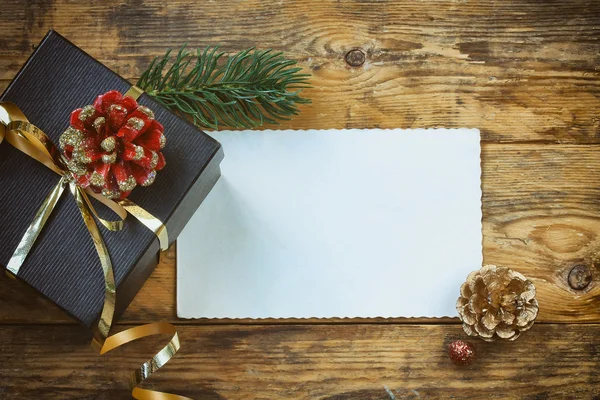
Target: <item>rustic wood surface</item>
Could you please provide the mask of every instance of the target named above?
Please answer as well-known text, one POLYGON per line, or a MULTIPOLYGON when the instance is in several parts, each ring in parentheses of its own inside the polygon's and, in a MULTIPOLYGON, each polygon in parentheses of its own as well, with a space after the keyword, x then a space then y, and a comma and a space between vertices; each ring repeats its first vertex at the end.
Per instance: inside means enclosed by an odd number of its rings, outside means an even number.
MULTIPOLYGON (((510 266, 530 277, 538 288, 540 307, 539 323, 514 344, 478 344, 479 360, 466 369, 453 367, 445 354, 445 344, 463 336, 456 320, 332 320, 280 321, 178 320, 175 305, 176 258, 174 248, 163 254, 161 264, 121 320, 121 327, 163 319, 179 324, 184 347, 177 357, 149 382, 153 388, 186 394, 197 399, 310 398, 330 399, 471 398, 598 398, 600 394, 600 283, 600 188, 600 8, 596 1, 301 1, 109 1, 95 2, 3 0, 0 10, 0 89, 4 89, 48 29, 53 28, 122 75, 134 81, 152 58, 186 41, 191 47, 220 43, 225 51, 235 51, 251 46, 282 50, 313 74, 313 89, 305 91, 314 104, 302 108, 302 115, 281 127, 301 129, 312 128, 478 127, 482 135, 483 241, 485 262, 510 266), (582 290, 571 289, 567 274, 579 264, 592 273, 592 282, 582 290)), ((17 283, 2 277, 0 283, 0 351, 4 357, 0 370, 0 399, 114 399, 129 398, 124 376, 161 343, 138 343, 105 357, 96 356, 88 346, 86 335, 56 308, 17 283)))
MULTIPOLYGON (((462 336, 462 327, 455 325, 386 325, 340 324, 336 325, 229 325, 181 326, 180 332, 185 348, 166 367, 150 379, 148 386, 160 390, 171 390, 196 399, 281 399, 364 400, 439 398, 471 399, 475 398, 580 399, 600 396, 600 358, 600 325, 569 325, 539 324, 515 343, 477 343, 478 362, 464 368, 456 368, 446 355, 446 344, 462 336)), ((125 374, 144 360, 149 348, 159 348, 162 343, 138 343, 105 357, 97 357, 90 348, 86 336, 76 334, 69 326, 51 325, 44 331, 38 326, 0 328, 0 339, 10 351, 2 362, 11 366, 0 369, 0 397, 32 399, 95 399, 112 400, 129 399, 125 374)))

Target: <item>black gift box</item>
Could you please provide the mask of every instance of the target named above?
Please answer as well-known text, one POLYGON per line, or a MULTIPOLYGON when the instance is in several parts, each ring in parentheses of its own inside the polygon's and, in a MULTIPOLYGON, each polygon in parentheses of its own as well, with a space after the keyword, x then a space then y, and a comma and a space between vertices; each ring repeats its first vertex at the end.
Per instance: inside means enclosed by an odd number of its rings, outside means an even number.
MULTIPOLYGON (((0 100, 15 103, 33 124, 40 128, 58 145, 58 139, 68 126, 71 111, 92 103, 97 96, 111 90, 127 91, 132 85, 114 73, 55 32, 50 31, 4 93, 0 100)), ((18 274, 18 278, 34 288, 88 327, 92 327, 101 312, 104 296, 104 280, 101 265, 92 241, 73 198, 67 190, 63 195, 18 274)), ((163 151, 167 162, 166 168, 158 172, 153 186, 135 188, 129 198, 166 224, 171 245, 220 176, 219 164, 224 156, 220 144, 192 125, 164 108, 145 93, 137 101, 154 111, 156 119, 164 125, 167 144, 163 151)), ((0 143, 0 265, 5 267, 34 216, 51 189, 58 183, 59 176, 38 162, 17 150, 7 143, 0 143)), ((112 232, 99 225, 113 264, 117 286, 116 316, 120 315, 135 296, 158 263, 159 255, 159 244, 155 234, 129 215, 122 231, 112 232)), ((98 205, 101 215, 109 218, 115 215, 98 205)))

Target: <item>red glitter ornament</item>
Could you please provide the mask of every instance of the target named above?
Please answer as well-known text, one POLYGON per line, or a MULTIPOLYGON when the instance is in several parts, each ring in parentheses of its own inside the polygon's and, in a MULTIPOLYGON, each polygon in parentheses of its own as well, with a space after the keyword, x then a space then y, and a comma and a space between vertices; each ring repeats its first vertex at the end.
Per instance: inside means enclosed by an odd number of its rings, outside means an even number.
POLYGON ((125 199, 137 185, 148 186, 154 182, 156 171, 161 170, 167 164, 161 151, 166 143, 163 126, 155 120, 153 112, 146 107, 139 105, 131 96, 123 96, 120 92, 113 90, 97 97, 93 104, 78 109, 72 112, 70 122, 71 126, 61 135, 59 143, 67 162, 67 166, 80 186, 84 188, 90 187, 94 192, 100 193, 110 199, 125 199))
POLYGON ((475 356, 475 351, 474 347, 471 343, 460 340, 456 340, 448 345, 448 351, 450 358, 454 364, 459 365, 469 365, 474 360, 475 356))

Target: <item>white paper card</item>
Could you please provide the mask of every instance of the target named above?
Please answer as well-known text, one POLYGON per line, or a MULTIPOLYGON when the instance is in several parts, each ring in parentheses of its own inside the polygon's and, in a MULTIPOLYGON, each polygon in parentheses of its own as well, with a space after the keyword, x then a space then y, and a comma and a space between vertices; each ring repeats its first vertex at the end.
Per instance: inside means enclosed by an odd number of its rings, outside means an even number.
POLYGON ((385 130, 352 130, 339 130, 214 132, 210 135, 221 142, 225 153, 221 178, 178 238, 178 316, 184 318, 395 317, 456 316, 455 304, 460 286, 470 271, 479 268, 482 262, 480 140, 477 129, 385 130))

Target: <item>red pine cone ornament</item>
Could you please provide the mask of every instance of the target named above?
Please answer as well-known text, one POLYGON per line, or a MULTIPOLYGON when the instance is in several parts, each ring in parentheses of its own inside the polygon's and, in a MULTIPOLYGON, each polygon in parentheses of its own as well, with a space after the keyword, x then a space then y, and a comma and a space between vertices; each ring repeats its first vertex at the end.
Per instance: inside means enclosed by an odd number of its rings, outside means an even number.
POLYGON ((88 188, 111 199, 125 199, 137 185, 148 186, 154 182, 157 171, 162 169, 166 165, 162 150, 165 145, 164 127, 155 119, 152 110, 140 105, 131 97, 122 95, 119 91, 113 90, 97 97, 93 105, 88 105, 72 112, 70 122, 71 126, 60 136, 59 143, 67 161, 67 166, 81 187, 88 188))

